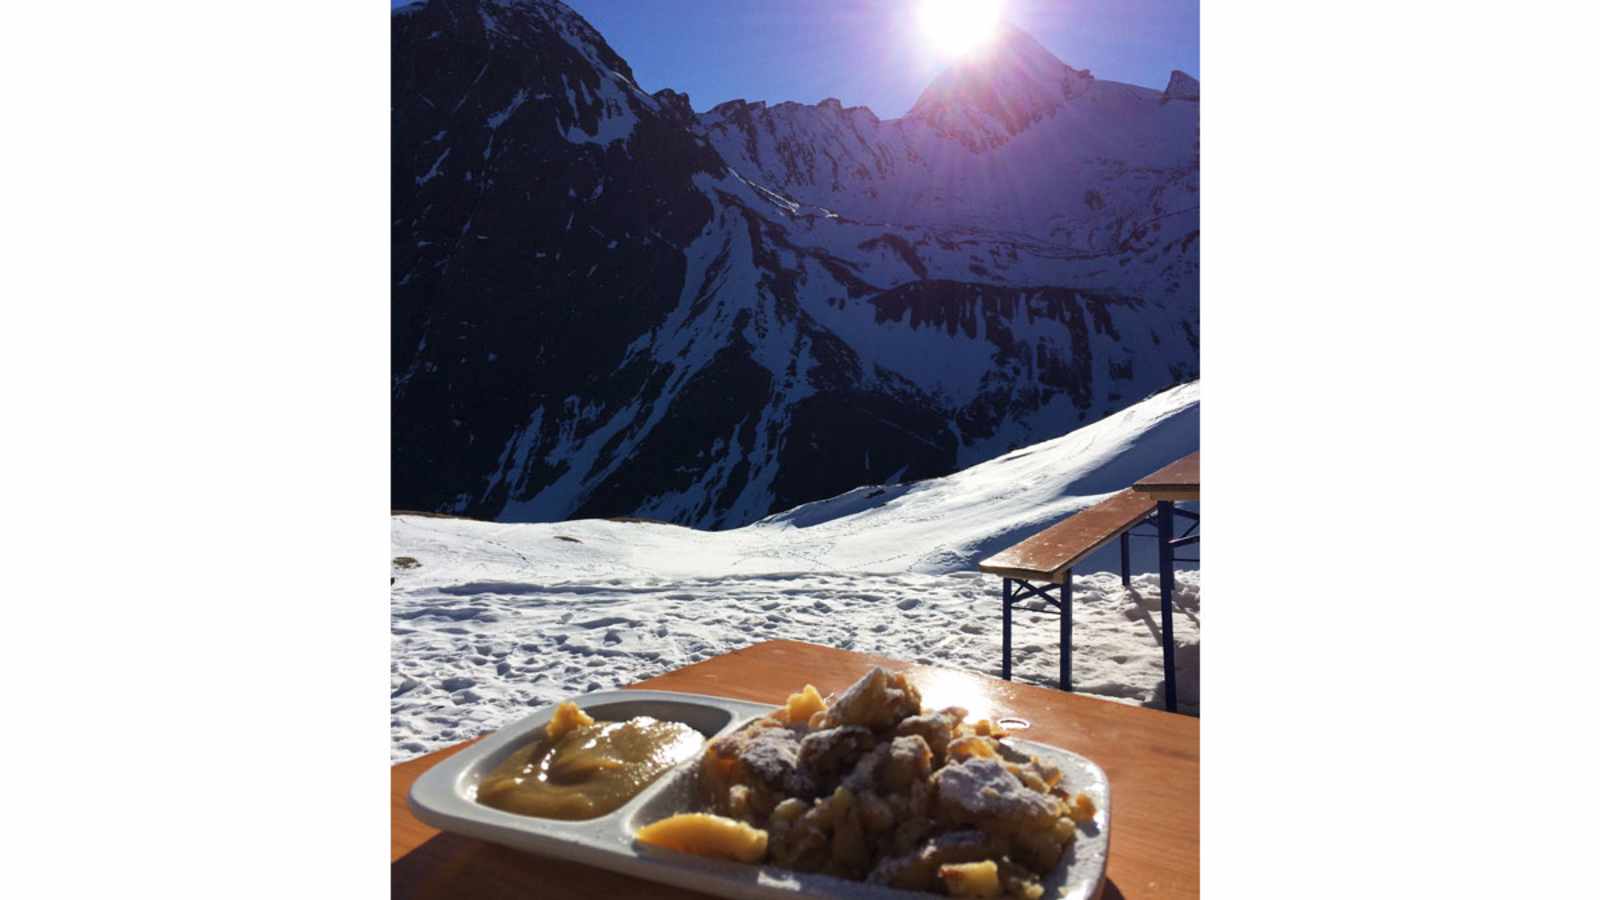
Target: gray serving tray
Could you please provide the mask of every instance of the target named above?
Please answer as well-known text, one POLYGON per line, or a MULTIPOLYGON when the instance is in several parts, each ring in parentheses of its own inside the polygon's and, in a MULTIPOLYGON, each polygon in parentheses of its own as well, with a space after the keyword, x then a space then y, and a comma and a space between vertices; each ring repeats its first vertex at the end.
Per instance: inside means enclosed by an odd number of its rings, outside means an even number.
MULTIPOLYGON (((936 896, 767 866, 748 865, 679 853, 636 843, 633 836, 637 828, 679 812, 692 811, 698 756, 667 772, 617 811, 584 822, 545 819, 506 812, 476 803, 477 785, 488 772, 545 726, 555 710, 553 705, 509 725, 429 769, 412 786, 408 804, 419 819, 434 827, 538 854, 575 861, 713 895, 730 898, 836 897, 883 900, 936 896)), ((1024 740, 1008 739, 1007 744, 1059 766, 1070 789, 1087 793, 1099 808, 1092 825, 1081 827, 1076 842, 1044 884, 1046 899, 1087 900, 1100 896, 1109 844, 1110 798, 1106 774, 1090 760, 1068 751, 1024 740)), ((570 698, 595 719, 617 721, 641 715, 688 724, 710 740, 774 709, 773 705, 684 693, 630 690, 597 692, 570 698)))

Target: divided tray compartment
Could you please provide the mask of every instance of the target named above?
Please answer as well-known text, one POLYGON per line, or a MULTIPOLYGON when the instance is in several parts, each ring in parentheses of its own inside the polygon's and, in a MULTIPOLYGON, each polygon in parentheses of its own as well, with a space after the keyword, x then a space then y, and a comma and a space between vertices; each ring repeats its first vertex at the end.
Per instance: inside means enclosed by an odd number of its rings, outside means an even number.
MULTIPOLYGON (((813 874, 692 856, 635 843, 633 836, 637 828, 679 812, 695 811, 698 755, 665 773, 618 809, 589 820, 556 820, 521 815, 478 804, 475 791, 482 778, 514 751, 537 736, 555 712, 553 704, 498 731, 430 768, 412 786, 408 801, 415 816, 431 826, 537 854, 573 861, 727 898, 843 897, 864 900, 902 900, 933 895, 813 874)), ((1082 829, 1057 868, 1044 880, 1045 898, 1091 900, 1101 893, 1109 845, 1110 793, 1105 773, 1090 760, 1066 750, 1011 737, 1006 744, 1058 766, 1071 789, 1087 793, 1099 808, 1092 824, 1082 829)), ((570 698, 597 720, 618 721, 642 715, 687 724, 711 741, 774 709, 775 705, 685 693, 628 690, 595 692, 570 698)))

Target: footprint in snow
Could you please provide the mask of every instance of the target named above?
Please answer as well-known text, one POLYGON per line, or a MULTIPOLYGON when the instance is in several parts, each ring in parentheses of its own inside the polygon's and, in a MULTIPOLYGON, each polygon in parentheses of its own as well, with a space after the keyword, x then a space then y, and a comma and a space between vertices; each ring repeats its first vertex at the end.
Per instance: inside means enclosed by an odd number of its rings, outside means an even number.
POLYGON ((608 616, 577 623, 576 627, 587 629, 594 629, 616 625, 623 625, 634 626, 641 623, 619 616, 608 616))

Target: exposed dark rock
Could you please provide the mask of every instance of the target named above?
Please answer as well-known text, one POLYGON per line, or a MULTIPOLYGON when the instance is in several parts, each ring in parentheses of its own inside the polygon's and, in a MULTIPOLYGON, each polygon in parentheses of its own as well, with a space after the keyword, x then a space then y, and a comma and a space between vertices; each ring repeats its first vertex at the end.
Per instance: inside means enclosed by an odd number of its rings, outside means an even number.
MULTIPOLYGON (((905 187, 933 158, 907 124, 831 98, 816 105, 731 101, 698 115, 679 91, 639 91, 628 66, 580 16, 552 0, 431 0, 392 16, 392 506, 488 518, 638 517, 724 528, 863 485, 932 477, 1077 426, 1198 372, 1196 171, 1185 109, 1140 88, 1121 100, 1184 143, 1173 167, 1111 159, 1074 163, 1073 185, 1047 235, 989 223, 938 220, 958 203, 917 206, 938 192, 905 187)), ((946 85, 928 97, 956 103, 945 124, 967 128, 969 112, 994 113, 1008 141, 1059 114, 1094 83, 1024 37, 1008 77, 946 85)), ((968 143, 952 136, 949 151, 968 154, 968 143)))

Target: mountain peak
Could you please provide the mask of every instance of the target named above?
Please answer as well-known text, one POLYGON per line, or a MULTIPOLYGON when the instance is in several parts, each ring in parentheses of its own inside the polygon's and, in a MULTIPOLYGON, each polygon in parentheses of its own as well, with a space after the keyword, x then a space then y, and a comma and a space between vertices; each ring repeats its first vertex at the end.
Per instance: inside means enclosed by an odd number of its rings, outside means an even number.
POLYGON ((1034 122, 1052 113, 1069 99, 1081 93, 1093 79, 1087 70, 1076 70, 1062 62, 1028 34, 1013 26, 1004 25, 991 43, 950 66, 927 87, 908 114, 908 118, 921 120, 940 133, 956 138, 974 151, 1000 146, 1034 122))
POLYGON ((1200 97, 1200 88, 1198 80, 1192 76, 1180 70, 1172 70, 1164 95, 1167 99, 1188 100, 1198 101, 1200 97))

